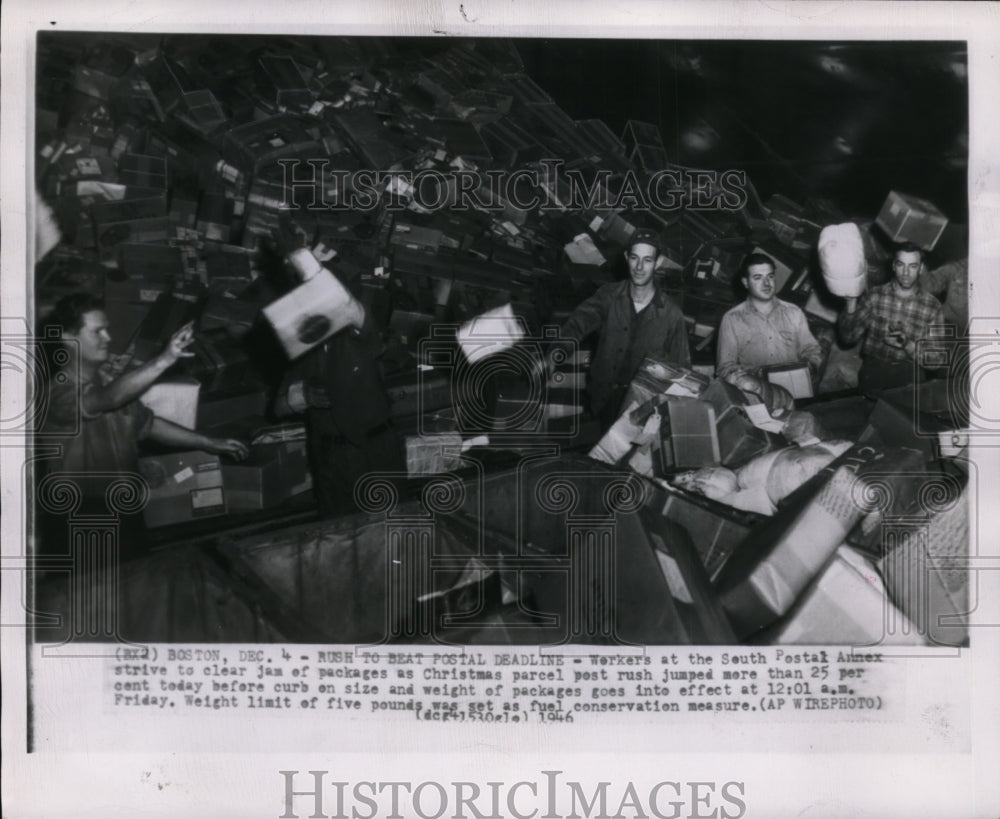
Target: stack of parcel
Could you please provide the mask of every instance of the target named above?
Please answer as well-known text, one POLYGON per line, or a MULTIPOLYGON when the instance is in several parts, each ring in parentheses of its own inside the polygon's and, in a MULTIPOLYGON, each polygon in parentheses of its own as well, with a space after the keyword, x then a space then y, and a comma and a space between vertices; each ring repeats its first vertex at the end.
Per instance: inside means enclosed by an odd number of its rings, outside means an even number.
MULTIPOLYGON (((965 574, 938 566, 968 552, 968 474, 955 450, 938 444, 937 432, 962 428, 940 388, 868 399, 824 392, 852 386, 850 367, 829 369, 815 397, 775 385, 714 380, 714 337, 721 315, 735 303, 739 260, 754 249, 775 259, 779 295, 804 307, 814 333, 836 358, 835 305, 814 273, 813 253, 822 226, 849 220, 830 200, 760 199, 746 173, 729 180, 671 164, 656 125, 631 119, 620 137, 599 119, 574 120, 528 75, 513 45, 496 39, 427 46, 381 39, 69 35, 39 40, 36 187, 55 212, 62 238, 34 271, 40 315, 63 294, 81 289, 103 294, 111 326, 114 373, 149 360, 184 322, 197 322, 196 354, 143 399, 184 426, 253 438, 251 458, 239 467, 201 453, 147 453, 143 471, 151 478, 150 528, 213 520, 219 532, 209 549, 160 553, 174 574, 139 565, 128 570, 165 612, 176 611, 165 578, 191 571, 227 588, 245 614, 204 630, 204 639, 365 640, 382 631, 395 638, 455 641, 830 642, 876 638, 886 611, 900 624, 887 638, 962 643, 962 628, 939 626, 940 614, 966 611, 965 574), (414 518, 379 506, 340 523, 279 529, 244 539, 223 533, 245 513, 267 511, 275 528, 289 499, 307 497, 310 484, 301 424, 276 426, 269 407, 288 358, 261 312, 295 287, 271 249, 280 213, 289 209, 318 260, 357 284, 384 329, 383 371, 414 477, 399 503, 449 511, 415 541, 393 541, 391 520, 414 518), (579 350, 538 398, 527 367, 498 368, 485 420, 453 368, 469 357, 459 329, 499 311, 521 329, 517 348, 544 355, 550 331, 600 285, 622 274, 622 249, 640 226, 660 232, 665 250, 657 275, 684 311, 695 366, 688 371, 650 360, 637 375, 618 424, 603 438, 583 404, 587 350, 579 350), (417 591, 392 573, 427 563, 440 570, 417 591), (331 611, 328 578, 347 577, 341 611, 331 611), (530 455, 554 441, 568 454, 553 461, 530 455), (655 174, 660 196, 653 202, 640 194, 655 174), (191 472, 198 492, 166 478, 191 472), (407 561, 386 558, 386 550, 412 548, 407 561), (409 592, 386 609, 400 584, 409 592), (701 196, 726 205, 705 210, 701 196)), ((860 218, 870 285, 886 279, 887 239, 915 238, 933 247, 945 225, 931 204, 893 192, 877 227, 860 218)), ((146 640, 193 632, 163 622, 123 603, 122 614, 146 640)), ((223 598, 206 590, 207 610, 223 598)))

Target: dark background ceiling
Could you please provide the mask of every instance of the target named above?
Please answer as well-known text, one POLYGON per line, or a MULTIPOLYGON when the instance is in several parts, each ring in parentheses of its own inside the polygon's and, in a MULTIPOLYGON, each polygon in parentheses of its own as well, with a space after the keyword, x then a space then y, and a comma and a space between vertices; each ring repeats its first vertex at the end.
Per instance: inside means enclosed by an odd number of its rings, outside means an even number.
MULTIPOLYGON (((966 49, 963 42, 852 42, 559 39, 520 39, 513 41, 529 75, 574 119, 602 118, 619 136, 630 118, 658 125, 670 162, 698 168, 746 170, 762 198, 778 192, 801 201, 810 196, 829 197, 851 216, 874 217, 891 188, 932 200, 954 223, 967 224, 968 87, 966 49)), ((139 37, 168 44, 171 49, 204 48, 216 52, 222 43, 237 55, 280 36, 149 35, 139 37)), ((456 39, 442 38, 384 38, 388 51, 415 59, 456 45, 456 39)), ((101 34, 42 34, 42 41, 100 39, 101 34)), ((359 43, 357 38, 297 38, 330 41, 333 51, 359 43)))
POLYGON ((968 82, 965 44, 952 42, 862 42, 559 40, 517 40, 527 72, 574 118, 602 118, 619 135, 628 119, 644 120, 659 125, 670 161, 696 167, 745 169, 763 198, 777 191, 798 199, 807 195, 828 196, 853 215, 874 217, 890 188, 932 199, 955 223, 967 222, 968 82))

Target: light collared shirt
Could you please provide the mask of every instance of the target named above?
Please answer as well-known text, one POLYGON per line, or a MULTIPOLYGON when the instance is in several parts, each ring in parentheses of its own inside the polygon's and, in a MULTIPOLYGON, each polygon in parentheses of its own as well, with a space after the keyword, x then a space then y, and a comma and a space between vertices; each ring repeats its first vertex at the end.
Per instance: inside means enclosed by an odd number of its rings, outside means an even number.
POLYGON ((823 354, 822 349, 810 330, 804 312, 795 305, 775 298, 772 309, 767 315, 759 311, 749 299, 729 310, 724 316, 719 326, 717 346, 717 375, 722 377, 738 369, 755 369, 766 366, 806 362, 815 373, 822 366, 823 354))

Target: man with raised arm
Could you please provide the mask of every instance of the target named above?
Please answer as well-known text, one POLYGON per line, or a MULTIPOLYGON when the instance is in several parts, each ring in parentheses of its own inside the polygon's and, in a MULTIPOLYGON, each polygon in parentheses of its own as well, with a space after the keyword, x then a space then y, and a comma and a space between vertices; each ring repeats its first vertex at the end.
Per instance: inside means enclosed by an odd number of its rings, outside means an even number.
POLYGON ((561 328, 561 337, 580 342, 596 331, 598 339, 589 374, 588 389, 591 409, 605 429, 614 422, 629 384, 647 355, 684 367, 691 366, 684 317, 679 307, 655 282, 654 273, 661 251, 660 238, 654 231, 641 229, 634 233, 624 255, 629 268, 629 280, 606 284, 577 307, 561 328))

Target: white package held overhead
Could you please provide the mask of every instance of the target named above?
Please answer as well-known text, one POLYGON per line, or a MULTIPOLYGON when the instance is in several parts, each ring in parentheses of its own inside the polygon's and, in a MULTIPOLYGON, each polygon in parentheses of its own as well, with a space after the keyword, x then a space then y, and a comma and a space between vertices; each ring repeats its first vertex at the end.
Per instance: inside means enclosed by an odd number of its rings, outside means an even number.
POLYGON ((318 273, 281 298, 264 308, 262 312, 273 327, 290 359, 294 359, 305 353, 347 325, 355 311, 352 305, 353 299, 347 290, 329 270, 321 269, 318 273))
POLYGON ((856 298, 865 291, 867 279, 867 263, 865 258, 863 240, 858 226, 852 222, 842 224, 825 226, 821 232, 818 243, 819 258, 824 280, 831 294, 843 297, 856 298))
POLYGON ((510 303, 500 307, 489 310, 470 320, 460 327, 457 336, 458 342, 469 363, 474 364, 479 361, 513 346, 525 336, 526 332, 522 322, 514 314, 510 303))

